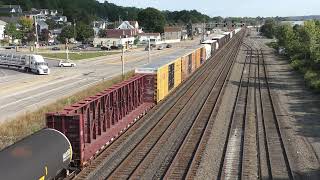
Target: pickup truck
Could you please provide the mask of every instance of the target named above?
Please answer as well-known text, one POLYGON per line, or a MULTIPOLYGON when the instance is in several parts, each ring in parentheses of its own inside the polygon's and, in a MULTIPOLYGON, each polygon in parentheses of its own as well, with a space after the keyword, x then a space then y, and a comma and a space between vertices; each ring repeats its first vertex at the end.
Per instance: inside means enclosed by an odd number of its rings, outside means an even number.
POLYGON ((75 63, 67 61, 60 61, 59 63, 59 67, 74 67, 77 65, 75 63))

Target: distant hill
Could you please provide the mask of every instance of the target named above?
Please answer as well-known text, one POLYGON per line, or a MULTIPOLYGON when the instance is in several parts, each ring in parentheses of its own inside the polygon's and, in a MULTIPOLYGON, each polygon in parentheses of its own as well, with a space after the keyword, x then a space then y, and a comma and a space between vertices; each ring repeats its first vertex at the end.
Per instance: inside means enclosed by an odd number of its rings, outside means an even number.
POLYGON ((303 21, 316 19, 314 20, 320 20, 320 15, 310 15, 308 16, 294 16, 286 17, 287 20, 292 21, 303 21))
MULTIPOLYGON (((95 0, 0 0, 0 4, 11 4, 20 5, 24 11, 29 10, 32 8, 41 9, 56 9, 64 14, 71 22, 74 20, 78 21, 82 21, 86 23, 90 23, 96 19, 107 19, 110 21, 117 21, 121 18, 123 20, 137 20, 138 13, 142 10, 141 8, 131 7, 126 7, 118 6, 114 4, 107 1, 101 3, 95 0)), ((183 10, 185 11, 162 11, 165 16, 168 24, 183 23, 183 24, 191 22, 196 23, 207 21, 211 18, 195 10, 189 11, 183 10)))

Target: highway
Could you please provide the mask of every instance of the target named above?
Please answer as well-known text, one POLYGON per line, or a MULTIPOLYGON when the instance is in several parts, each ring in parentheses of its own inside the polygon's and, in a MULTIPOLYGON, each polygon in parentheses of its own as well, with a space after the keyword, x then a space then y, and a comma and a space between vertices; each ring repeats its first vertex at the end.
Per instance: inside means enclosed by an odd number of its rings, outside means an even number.
MULTIPOLYGON (((61 98, 69 96, 99 82, 121 74, 121 53, 104 57, 99 57, 94 59, 78 61, 76 68, 64 68, 56 67, 58 61, 48 60, 51 71, 51 75, 38 75, 0 68, 0 103, 0 122, 16 117, 18 115, 36 110, 61 98)), ((125 53, 125 71, 127 72, 134 69, 136 67, 142 66, 148 63, 148 52, 143 50, 133 50, 133 51, 125 53)), ((178 51, 187 46, 199 43, 198 39, 193 41, 184 42, 174 45, 173 48, 161 50, 153 50, 151 53, 151 58, 163 56, 178 51)))

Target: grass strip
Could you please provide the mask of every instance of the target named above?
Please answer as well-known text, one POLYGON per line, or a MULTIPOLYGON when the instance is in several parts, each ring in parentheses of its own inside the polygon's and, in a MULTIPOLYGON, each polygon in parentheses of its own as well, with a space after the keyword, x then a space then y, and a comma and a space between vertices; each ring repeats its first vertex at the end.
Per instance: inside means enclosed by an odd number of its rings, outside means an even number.
MULTIPOLYGON (((80 60, 94 58, 98 57, 111 55, 120 53, 118 52, 71 52, 73 53, 69 53, 69 59, 72 60, 80 60)), ((67 57, 66 53, 41 53, 41 55, 48 58, 52 58, 66 60, 67 58, 67 57)))

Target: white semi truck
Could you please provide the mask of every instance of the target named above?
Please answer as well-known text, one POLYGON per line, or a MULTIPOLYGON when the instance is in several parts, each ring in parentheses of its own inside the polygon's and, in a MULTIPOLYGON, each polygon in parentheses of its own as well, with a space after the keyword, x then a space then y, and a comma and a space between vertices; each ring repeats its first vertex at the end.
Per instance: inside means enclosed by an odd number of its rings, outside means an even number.
POLYGON ((50 70, 48 66, 48 64, 41 55, 28 54, 24 54, 4 53, 0 53, 0 65, 5 66, 11 67, 15 67, 21 69, 22 69, 28 72, 33 72, 39 74, 46 74, 44 75, 50 74, 50 70))

